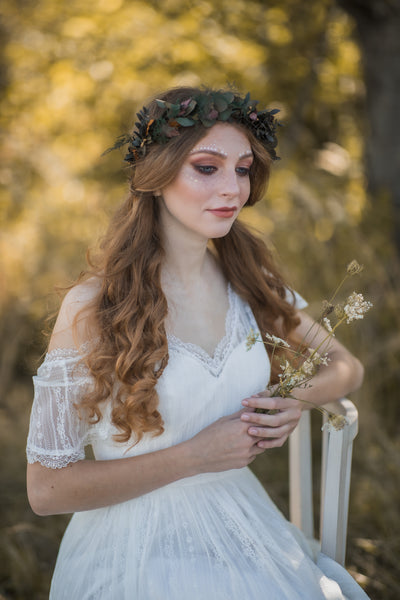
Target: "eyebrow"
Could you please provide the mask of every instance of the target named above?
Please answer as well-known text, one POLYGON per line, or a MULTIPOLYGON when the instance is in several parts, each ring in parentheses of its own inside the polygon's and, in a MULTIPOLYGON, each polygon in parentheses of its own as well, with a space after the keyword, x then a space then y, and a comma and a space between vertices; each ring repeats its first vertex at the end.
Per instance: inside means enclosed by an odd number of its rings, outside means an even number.
MULTIPOLYGON (((228 158, 226 153, 210 149, 198 149, 200 150, 195 150, 191 152, 190 151, 190 155, 193 155, 201 153, 204 154, 209 154, 217 156, 224 158, 228 158)), ((253 151, 249 151, 239 155, 238 159, 247 158, 252 158, 253 156, 253 151)))
POLYGON ((249 152, 245 152, 239 155, 239 159, 246 158, 253 158, 254 156, 253 152, 251 151, 247 151, 249 152))

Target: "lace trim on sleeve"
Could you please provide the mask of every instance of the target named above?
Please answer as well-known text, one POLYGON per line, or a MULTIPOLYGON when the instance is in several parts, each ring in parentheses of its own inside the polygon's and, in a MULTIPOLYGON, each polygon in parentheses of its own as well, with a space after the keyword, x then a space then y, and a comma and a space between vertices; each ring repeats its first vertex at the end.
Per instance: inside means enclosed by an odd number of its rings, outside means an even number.
POLYGON ((98 338, 94 338, 96 339, 92 341, 89 340, 81 344, 79 348, 63 347, 58 347, 51 350, 46 353, 44 362, 42 363, 44 364, 55 361, 65 359, 77 359, 81 360, 88 352, 90 348, 93 344, 98 338))
POLYGON ((78 358, 81 353, 77 349, 73 348, 55 348, 46 354, 45 361, 51 362, 62 359, 74 358, 78 358))
POLYGON ((42 448, 36 451, 30 446, 27 450, 27 463, 32 464, 38 462, 42 465, 48 468, 56 469, 63 468, 67 466, 72 463, 76 462, 85 458, 85 454, 84 450, 79 452, 72 453, 69 455, 58 455, 50 456, 50 454, 43 455, 42 448))

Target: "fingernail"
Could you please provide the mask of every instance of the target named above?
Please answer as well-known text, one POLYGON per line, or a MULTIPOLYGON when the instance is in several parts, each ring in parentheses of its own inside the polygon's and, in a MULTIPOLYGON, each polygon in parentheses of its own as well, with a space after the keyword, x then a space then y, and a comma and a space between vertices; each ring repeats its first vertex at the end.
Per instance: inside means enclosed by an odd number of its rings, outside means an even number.
POLYGON ((257 434, 258 430, 254 428, 251 428, 248 430, 250 434, 257 434))
POLYGON ((242 414, 241 417, 242 420, 248 421, 250 420, 250 416, 247 414, 242 414))
POLYGON ((243 400, 242 403, 244 406, 248 406, 248 404, 249 404, 247 400, 243 400))

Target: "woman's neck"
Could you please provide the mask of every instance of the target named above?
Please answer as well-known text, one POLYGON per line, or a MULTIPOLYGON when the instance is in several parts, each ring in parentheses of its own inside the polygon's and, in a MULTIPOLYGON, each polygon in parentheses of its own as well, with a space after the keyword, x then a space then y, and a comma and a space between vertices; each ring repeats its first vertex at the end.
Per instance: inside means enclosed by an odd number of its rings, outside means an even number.
POLYGON ((200 281, 206 274, 207 268, 212 258, 207 250, 207 240, 201 240, 190 237, 186 239, 178 236, 171 240, 167 234, 164 238, 165 257, 163 267, 163 279, 168 282, 173 280, 184 287, 191 287, 200 281))
POLYGON ((215 261, 207 250, 208 243, 208 239, 201 236, 181 225, 181 223, 174 221, 163 206, 161 211, 163 238, 163 245, 165 253, 163 268, 163 280, 178 282, 181 286, 190 288, 201 280, 206 275, 211 261, 214 265, 215 261))

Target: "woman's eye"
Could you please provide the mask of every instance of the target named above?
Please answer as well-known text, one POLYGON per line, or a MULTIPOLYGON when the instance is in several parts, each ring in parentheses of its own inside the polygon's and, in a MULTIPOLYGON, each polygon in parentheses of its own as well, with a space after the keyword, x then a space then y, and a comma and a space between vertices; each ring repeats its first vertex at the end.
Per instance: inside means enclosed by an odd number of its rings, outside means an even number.
POLYGON ((217 167, 210 165, 195 165, 194 169, 195 168, 198 171, 203 174, 210 175, 214 173, 217 169, 217 167))
POLYGON ((250 168, 246 167, 237 167, 236 172, 237 172, 239 176, 244 177, 249 176, 250 170, 250 168))

